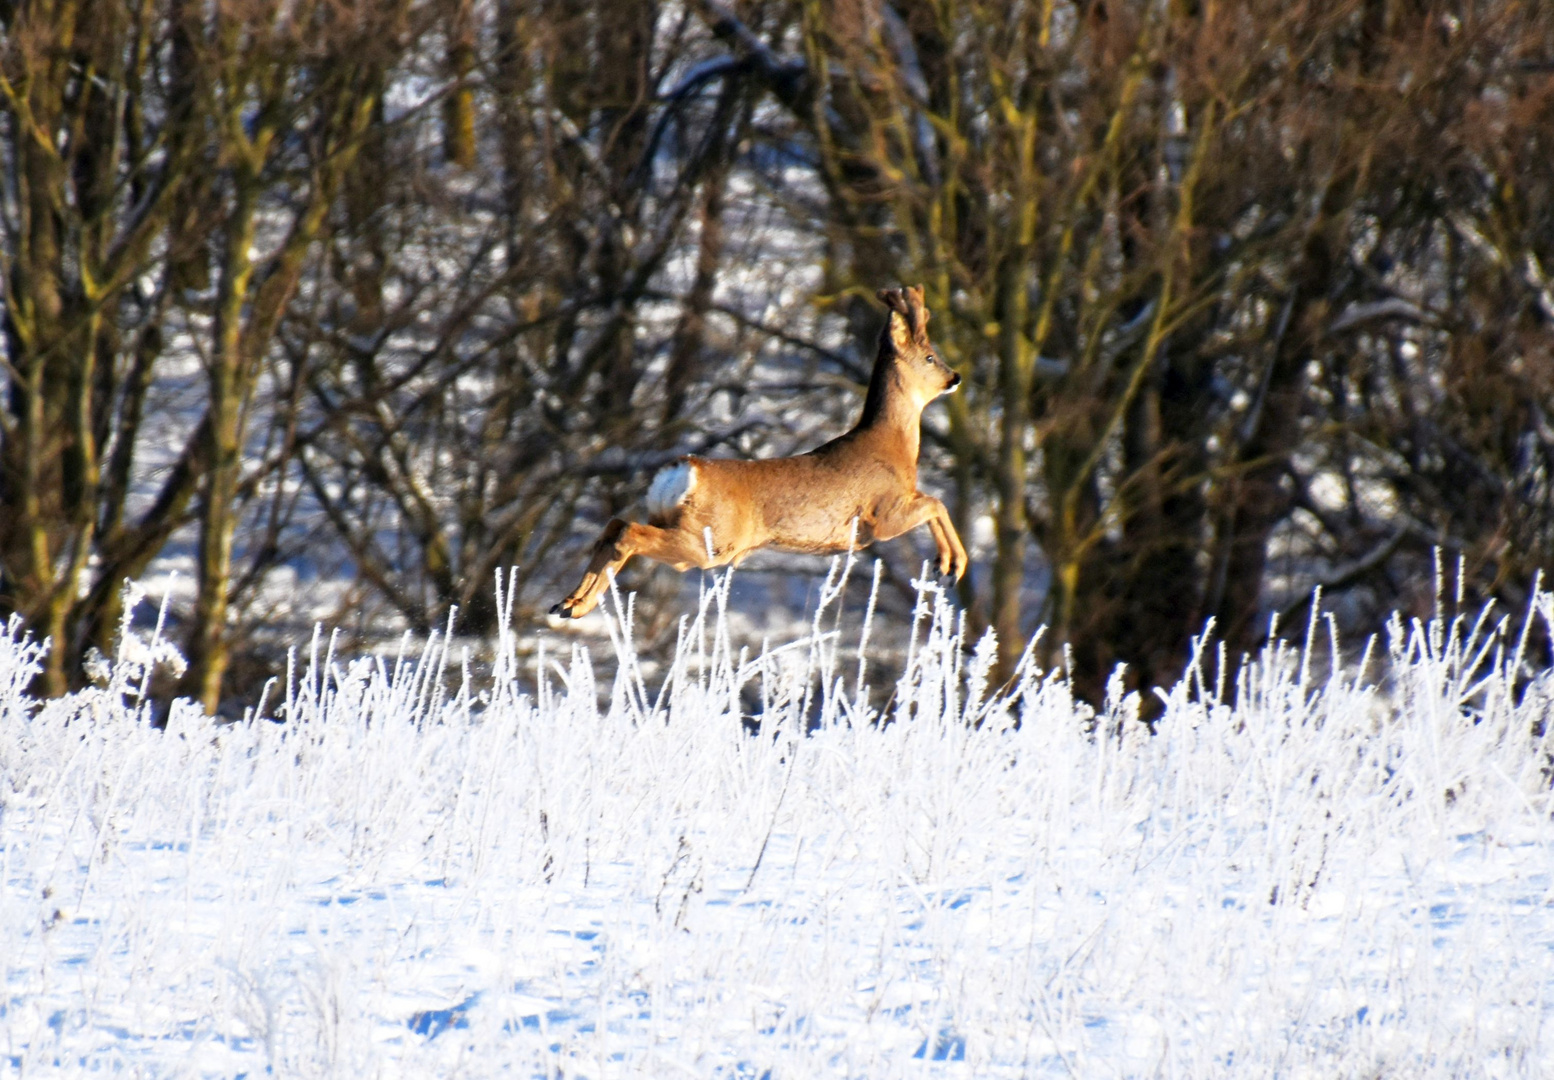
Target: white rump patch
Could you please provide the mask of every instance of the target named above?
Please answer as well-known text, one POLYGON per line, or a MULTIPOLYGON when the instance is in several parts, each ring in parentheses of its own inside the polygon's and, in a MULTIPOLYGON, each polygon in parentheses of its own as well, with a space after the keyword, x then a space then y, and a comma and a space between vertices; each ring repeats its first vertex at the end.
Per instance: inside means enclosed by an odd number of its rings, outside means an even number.
POLYGON ((696 477, 694 466, 689 462, 677 462, 658 471, 651 482, 645 501, 648 512, 653 517, 665 517, 695 489, 696 477))

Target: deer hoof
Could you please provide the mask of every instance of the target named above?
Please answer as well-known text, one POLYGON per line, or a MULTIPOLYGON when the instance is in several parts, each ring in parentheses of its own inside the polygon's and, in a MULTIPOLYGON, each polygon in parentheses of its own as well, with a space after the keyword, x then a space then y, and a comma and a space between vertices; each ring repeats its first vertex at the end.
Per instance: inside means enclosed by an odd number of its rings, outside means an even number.
POLYGON ((549 614, 567 618, 571 618, 571 607, 564 600, 552 606, 549 610, 549 614))

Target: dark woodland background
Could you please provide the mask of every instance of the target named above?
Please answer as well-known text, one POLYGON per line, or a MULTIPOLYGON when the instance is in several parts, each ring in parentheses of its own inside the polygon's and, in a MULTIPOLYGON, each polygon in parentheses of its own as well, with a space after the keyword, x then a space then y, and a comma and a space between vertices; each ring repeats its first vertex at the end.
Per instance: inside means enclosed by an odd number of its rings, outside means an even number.
MULTIPOLYGON (((42 691, 79 686, 90 650, 113 653, 124 581, 166 564, 186 570, 173 630, 190 663, 179 689, 214 709, 283 665, 276 629, 316 618, 429 631, 456 605, 465 634, 493 631, 495 572, 519 565, 518 615, 534 620, 570 586, 592 532, 640 495, 653 469, 679 454, 768 455, 803 450, 845 429, 858 408, 880 319, 875 288, 923 282, 938 345, 967 384, 926 416, 924 486, 946 498, 976 561, 958 596, 973 629, 996 628, 1006 666, 1041 623, 1047 662, 1069 660, 1081 691, 1095 696, 1119 661, 1138 687, 1172 681, 1208 618, 1232 657, 1259 644, 1274 613, 1303 625, 1313 585, 1351 635, 1432 604, 1436 555, 1462 567, 1466 601, 1523 606, 1554 545, 1554 4, 1404 0, 837 0, 0 0, 0 439, 0 612, 55 640, 42 691)), ((888 595, 909 592, 925 537, 882 544, 888 595)), ((630 584, 673 597, 672 574, 633 568, 630 584)))

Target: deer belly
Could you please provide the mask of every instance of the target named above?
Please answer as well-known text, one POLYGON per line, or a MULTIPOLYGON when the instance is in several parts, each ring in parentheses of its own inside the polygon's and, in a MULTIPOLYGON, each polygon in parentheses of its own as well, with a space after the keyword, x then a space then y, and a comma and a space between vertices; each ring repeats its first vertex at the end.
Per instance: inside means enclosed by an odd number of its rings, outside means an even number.
POLYGON ((867 546, 875 540, 873 516, 854 508, 808 506, 794 509, 772 524, 773 546, 789 551, 808 554, 831 554, 867 546))

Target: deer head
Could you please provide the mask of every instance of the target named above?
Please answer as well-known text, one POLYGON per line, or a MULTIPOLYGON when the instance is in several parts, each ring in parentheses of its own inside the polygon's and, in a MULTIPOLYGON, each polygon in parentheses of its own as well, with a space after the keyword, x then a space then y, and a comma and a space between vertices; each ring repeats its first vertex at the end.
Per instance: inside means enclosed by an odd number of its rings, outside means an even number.
POLYGON ((876 295, 889 309, 885 328, 881 334, 878 353, 864 412, 867 417, 883 408, 886 393, 902 393, 914 409, 919 411, 935 398, 958 387, 961 378, 939 358, 928 337, 927 328, 930 314, 924 302, 922 287, 880 290, 876 295))

